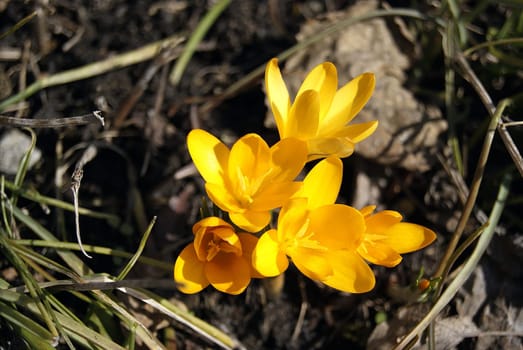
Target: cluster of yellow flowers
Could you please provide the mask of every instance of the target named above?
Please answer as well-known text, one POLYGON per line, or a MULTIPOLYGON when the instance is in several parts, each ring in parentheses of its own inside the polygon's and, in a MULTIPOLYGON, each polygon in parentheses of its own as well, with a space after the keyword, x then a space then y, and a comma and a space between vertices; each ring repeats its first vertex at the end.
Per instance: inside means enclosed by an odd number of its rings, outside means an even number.
POLYGON ((175 262, 174 277, 183 293, 197 293, 210 284, 219 291, 231 294, 239 294, 245 290, 251 279, 276 276, 284 272, 291 261, 304 275, 341 291, 357 293, 370 291, 375 286, 375 277, 367 262, 388 267, 396 266, 402 259, 401 254, 418 250, 430 244, 436 237, 435 233, 426 227, 402 221, 402 217, 397 211, 385 210, 374 214, 375 206, 369 206, 359 210, 347 205, 335 204, 341 184, 343 170, 340 158, 350 156, 354 150, 354 145, 372 134, 377 126, 377 121, 347 125, 365 105, 372 95, 375 85, 374 74, 364 73, 338 89, 337 71, 333 63, 325 62, 316 67, 307 75, 292 104, 276 59, 272 59, 267 65, 265 76, 266 90, 281 140, 271 147, 258 135, 253 133, 241 137, 230 149, 217 138, 202 129, 191 130, 187 139, 188 149, 196 167, 205 181, 206 192, 212 201, 227 214, 233 225, 218 217, 206 217, 193 226, 194 241, 183 249, 175 262), (295 180, 307 162, 322 158, 300 182, 295 180), (267 229, 270 223, 272 210, 280 208, 276 228, 267 229))

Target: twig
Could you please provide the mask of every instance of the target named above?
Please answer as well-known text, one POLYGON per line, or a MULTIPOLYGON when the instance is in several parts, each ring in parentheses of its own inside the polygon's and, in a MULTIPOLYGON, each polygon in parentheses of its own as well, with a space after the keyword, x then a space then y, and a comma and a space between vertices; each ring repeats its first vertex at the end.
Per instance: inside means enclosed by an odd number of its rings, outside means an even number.
POLYGON ((75 217, 76 235, 78 243, 83 254, 87 257, 92 258, 84 249, 82 244, 80 231, 79 216, 79 206, 78 201, 80 184, 83 176, 83 169, 84 165, 95 157, 97 153, 97 151, 95 147, 91 145, 86 150, 76 165, 75 169, 72 175, 71 189, 73 193, 74 209, 75 217))
POLYGON ((94 123, 99 121, 104 127, 104 120, 100 111, 93 111, 92 113, 79 116, 60 118, 50 118, 36 119, 20 118, 0 115, 0 126, 22 127, 37 128, 56 128, 74 126, 94 123))
POLYGON ((452 256, 463 233, 474 207, 481 183, 485 166, 487 162, 496 128, 501 117, 506 107, 509 103, 509 100, 505 99, 500 102, 489 124, 488 130, 486 135, 471 185, 470 191, 457 227, 453 235, 445 253, 435 274, 436 277, 442 277, 442 283, 440 284, 438 289, 440 290, 444 280, 450 269, 449 259, 452 256))
MULTIPOLYGON (((457 63, 464 72, 464 77, 472 86, 476 91, 490 115, 493 116, 496 109, 489 95, 481 82, 470 67, 463 54, 459 53, 456 58, 457 63)), ((507 150, 520 174, 523 178, 523 159, 502 121, 500 120, 497 125, 497 129, 507 150)))

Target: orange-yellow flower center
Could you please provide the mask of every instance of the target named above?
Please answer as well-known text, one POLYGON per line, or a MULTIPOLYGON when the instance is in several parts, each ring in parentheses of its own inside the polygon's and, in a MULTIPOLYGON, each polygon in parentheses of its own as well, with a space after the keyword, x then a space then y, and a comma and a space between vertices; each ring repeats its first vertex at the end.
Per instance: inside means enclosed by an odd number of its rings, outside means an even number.
POLYGON ((236 193, 237 200, 239 201, 241 206, 248 208, 254 201, 254 197, 263 186, 266 180, 272 172, 272 168, 267 169, 264 173, 254 177, 250 176, 244 174, 242 170, 238 167, 236 170, 236 178, 238 186, 236 193))

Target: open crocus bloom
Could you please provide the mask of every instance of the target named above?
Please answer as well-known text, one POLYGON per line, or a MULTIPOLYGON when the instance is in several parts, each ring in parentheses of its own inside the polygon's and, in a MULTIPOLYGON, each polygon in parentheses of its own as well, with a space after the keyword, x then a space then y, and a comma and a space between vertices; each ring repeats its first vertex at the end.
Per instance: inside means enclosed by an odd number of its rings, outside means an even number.
POLYGON ((341 291, 360 293, 370 291, 375 286, 375 276, 365 260, 377 264, 387 266, 396 266, 401 260, 400 254, 420 249, 431 243, 436 237, 432 231, 422 226, 400 222, 402 218, 397 212, 385 211, 372 215, 373 207, 368 207, 360 211, 347 205, 333 204, 341 181, 342 168, 339 159, 331 157, 318 163, 304 179, 302 188, 282 209, 278 218, 278 228, 267 231, 260 238, 253 252, 252 261, 254 268, 265 276, 275 276, 285 271, 288 266, 288 256, 304 275, 341 291))
POLYGON ((292 105, 284 80, 279 69, 277 59, 272 59, 266 66, 265 77, 266 91, 270 106, 274 115, 280 138, 295 137, 308 143, 308 161, 332 155, 340 157, 350 156, 354 150, 354 145, 371 135, 376 129, 378 122, 374 121, 351 125, 347 125, 365 105, 372 95, 375 85, 375 76, 371 73, 363 73, 355 78, 338 90, 338 84, 336 67, 330 62, 323 63, 315 67, 307 76, 301 86, 292 105))
POLYGON ((300 189, 302 183, 293 181, 305 164, 307 157, 307 147, 304 142, 294 138, 288 138, 280 141, 271 147, 257 134, 248 134, 239 139, 230 149, 210 133, 200 129, 195 129, 190 132, 187 138, 188 149, 196 167, 206 182, 205 187, 210 199, 221 209, 229 213, 231 221, 240 228, 250 232, 258 232, 270 223, 272 209, 281 207, 292 195, 300 189))
POLYGON ((369 206, 360 210, 365 219, 366 230, 361 243, 358 249, 358 253, 366 260, 374 264, 389 267, 393 267, 397 265, 401 262, 402 258, 400 254, 412 252, 423 248, 427 246, 435 240, 436 234, 431 230, 423 226, 411 223, 401 222, 402 218, 401 214, 395 211, 390 210, 386 210, 379 212, 373 214, 375 206, 369 206))
POLYGON ((231 225, 217 217, 209 217, 200 221, 193 226, 194 242, 185 247, 176 260, 174 268, 174 277, 180 291, 190 294, 199 292, 210 284, 218 290, 230 294, 241 294, 250 283, 251 277, 261 277, 257 271, 252 268, 251 261, 252 252, 258 240, 255 236, 249 233, 236 233, 231 225))

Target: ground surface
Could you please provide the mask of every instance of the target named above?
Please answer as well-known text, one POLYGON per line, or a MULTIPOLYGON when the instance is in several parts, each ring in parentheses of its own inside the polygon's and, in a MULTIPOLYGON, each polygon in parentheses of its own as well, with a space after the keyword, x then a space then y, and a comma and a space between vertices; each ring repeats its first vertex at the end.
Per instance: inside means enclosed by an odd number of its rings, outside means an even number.
MULTIPOLYGON (((204 185, 192 169, 184 138, 190 129, 201 126, 229 143, 247 132, 258 132, 272 143, 278 136, 267 116, 261 74, 232 96, 202 109, 234 83, 281 52, 325 26, 382 6, 370 1, 351 8, 355 1, 233 1, 200 45, 176 87, 167 81, 174 61, 149 59, 90 78, 46 88, 2 113, 36 119, 83 115, 101 109, 107 121, 103 130, 96 124, 37 131, 37 147, 42 156, 30 170, 25 185, 44 194, 71 202, 70 179, 74 165, 88 146, 95 145, 98 154, 85 165, 80 195, 80 205, 119 216, 121 223, 114 227, 99 219, 82 218, 83 242, 133 252, 152 216, 159 217, 143 254, 172 264, 180 251, 191 239, 191 226, 197 219, 204 185)), ((389 348, 396 338, 407 332, 428 309, 428 304, 416 304, 407 287, 414 282, 422 266, 429 277, 435 271, 462 209, 457 184, 446 167, 454 168, 450 148, 446 146, 449 133, 444 95, 445 83, 444 59, 437 27, 428 23, 388 18, 352 26, 299 51, 285 64, 290 86, 297 86, 307 71, 322 60, 332 60, 338 67, 341 84, 363 71, 374 71, 378 81, 375 95, 359 119, 380 119, 380 128, 374 137, 358 146, 358 153, 345 161, 345 178, 339 201, 360 207, 369 204, 402 212, 407 220, 425 225, 438 232, 438 242, 421 252, 408 255, 400 266, 394 269, 376 268, 377 286, 371 293, 349 296, 308 280, 292 268, 286 273, 282 294, 272 297, 265 286, 256 280, 240 297, 221 294, 209 288, 198 295, 186 296, 173 289, 157 292, 183 304, 196 315, 239 340, 248 349, 294 349, 389 348)), ((175 35, 187 38, 208 9, 212 1, 91 1, 69 0, 31 1, 0 0, 0 33, 36 9, 39 15, 28 24, 0 41, 0 100, 13 94, 38 78, 76 68, 175 35)), ((507 207, 500 229, 479 268, 440 318, 439 348, 480 349, 522 349, 523 314, 522 309, 522 252, 521 181, 514 170, 513 203, 507 207)), ((463 79, 457 78, 453 113, 457 116, 456 132, 465 147, 465 182, 470 183, 482 142, 487 114, 477 95, 463 79)), ((486 86, 495 103, 521 89, 521 69, 506 69, 481 52, 469 61, 486 86)), ((502 143, 496 138, 476 208, 489 214, 502 172, 513 165, 502 143)), ((506 5, 489 5, 471 26, 471 42, 482 42, 487 29, 501 26, 516 9, 506 5)), ((20 203, 48 229, 74 242, 73 215, 65 215, 63 227, 56 215, 28 200, 20 203)), ((181 325, 170 323, 177 331, 173 348, 194 349, 212 346, 181 325)), ((118 273, 123 261, 98 255, 88 264, 97 272, 118 273)), ((390 5, 407 7, 436 16, 441 9, 420 1, 397 1, 390 5)), ((131 277, 171 278, 170 272, 137 265, 131 277)), ((161 333, 166 326, 149 315, 152 329, 161 333)), ((475 214, 465 232, 470 233, 482 224, 475 214)), ((0 137, 5 137, 12 127, 2 127, 0 137)), ((473 5, 464 5, 463 12, 470 13, 473 5)), ((9 150, 3 149, 0 158, 7 158, 9 150)), ((2 172, 10 179, 14 178, 6 168, 2 172)), ((9 266, 3 261, 5 279, 9 266)), ((515 132, 516 145, 522 134, 515 132)), ((0 331, 8 333, 7 327, 0 325, 0 331)))

